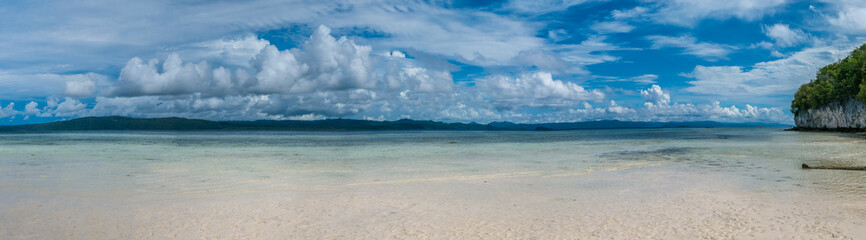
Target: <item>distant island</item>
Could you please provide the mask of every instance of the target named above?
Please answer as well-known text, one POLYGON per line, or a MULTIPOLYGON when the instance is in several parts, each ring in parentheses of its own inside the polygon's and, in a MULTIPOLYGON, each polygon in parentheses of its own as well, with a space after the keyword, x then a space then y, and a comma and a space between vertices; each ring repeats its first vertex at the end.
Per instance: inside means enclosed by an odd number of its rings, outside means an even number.
POLYGON ((67 131, 104 131, 121 130, 144 131, 231 131, 264 130, 329 131, 376 130, 486 130, 537 131, 593 129, 640 128, 693 128, 716 127, 782 127, 788 125, 768 123, 726 123, 707 121, 683 122, 636 122, 611 120, 564 123, 545 123, 533 124, 502 122, 493 122, 488 124, 468 123, 446 123, 434 121, 424 121, 405 119, 394 121, 379 121, 344 119, 333 119, 309 121, 291 120, 224 121, 214 121, 173 117, 167 118, 134 118, 114 116, 106 117, 88 117, 48 123, 23 125, 0 126, 0 132, 44 132, 67 131))
POLYGON ((815 79, 801 86, 795 94, 792 102, 791 109, 795 116, 795 122, 797 129, 810 130, 816 129, 821 130, 861 130, 866 129, 866 80, 866 43, 851 52, 850 56, 821 68, 817 73, 815 79))

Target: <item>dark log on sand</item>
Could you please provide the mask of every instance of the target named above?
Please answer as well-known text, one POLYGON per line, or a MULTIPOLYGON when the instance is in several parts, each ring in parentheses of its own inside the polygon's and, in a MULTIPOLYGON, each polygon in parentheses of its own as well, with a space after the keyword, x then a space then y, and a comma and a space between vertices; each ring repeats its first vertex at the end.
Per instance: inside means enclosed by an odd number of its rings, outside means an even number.
POLYGON ((803 170, 804 169, 819 169, 840 170, 853 170, 866 171, 866 167, 862 166, 855 167, 847 166, 810 166, 804 163, 802 165, 803 170))

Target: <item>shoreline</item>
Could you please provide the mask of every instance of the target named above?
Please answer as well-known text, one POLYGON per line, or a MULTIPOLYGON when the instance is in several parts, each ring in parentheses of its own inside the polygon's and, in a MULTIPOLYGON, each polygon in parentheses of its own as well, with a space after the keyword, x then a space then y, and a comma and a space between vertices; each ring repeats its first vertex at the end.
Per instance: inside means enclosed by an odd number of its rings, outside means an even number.
POLYGON ((786 131, 791 131, 812 132, 831 132, 852 133, 857 133, 866 132, 866 129, 858 128, 817 128, 797 127, 793 127, 791 128, 787 128, 783 130, 786 131))

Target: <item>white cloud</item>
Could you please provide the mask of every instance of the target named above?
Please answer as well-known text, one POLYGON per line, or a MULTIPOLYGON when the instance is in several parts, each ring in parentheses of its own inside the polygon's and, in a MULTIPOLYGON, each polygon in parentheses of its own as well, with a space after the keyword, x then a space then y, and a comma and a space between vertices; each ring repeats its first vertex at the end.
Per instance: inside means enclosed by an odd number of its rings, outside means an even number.
POLYGON ((604 36, 594 35, 590 36, 579 44, 573 45, 559 45, 556 50, 561 55, 561 59, 573 65, 572 70, 568 71, 572 73, 586 74, 590 73, 582 67, 589 65, 607 62, 612 62, 618 60, 619 58, 606 53, 612 51, 634 50, 636 49, 624 48, 604 41, 608 38, 604 36))
POLYGON ((809 36, 801 30, 797 29, 792 29, 786 24, 775 24, 770 26, 766 25, 763 26, 763 31, 766 35, 774 40, 777 46, 782 47, 790 47, 798 45, 808 40, 809 36))
POLYGON ((257 37, 253 35, 249 35, 241 37, 229 37, 190 44, 189 48, 183 48, 175 52, 181 55, 194 59, 204 60, 231 66, 249 67, 250 60, 262 51, 266 47, 272 44, 268 41, 257 37))
POLYGON ((572 121, 585 121, 605 119, 614 119, 626 121, 707 121, 734 122, 771 122, 791 124, 793 119, 788 112, 774 107, 766 108, 758 107, 747 104, 742 109, 732 105, 724 108, 718 101, 707 104, 688 104, 672 103, 669 94, 658 86, 654 85, 645 90, 641 90, 641 94, 645 101, 642 108, 631 108, 619 105, 612 101, 605 107, 595 108, 588 104, 582 108, 576 108, 535 117, 541 122, 559 119, 576 119, 572 121))
POLYGON ((762 41, 757 43, 753 43, 747 48, 752 49, 759 48, 768 50, 773 49, 774 46, 773 43, 768 42, 764 41, 762 41))
POLYGON ((527 73, 515 77, 500 75, 489 76, 482 79, 476 80, 476 84, 484 94, 488 94, 488 97, 492 103, 502 108, 525 107, 564 107, 573 105, 587 101, 599 101, 604 99, 604 94, 597 90, 587 90, 577 84, 553 79, 551 73, 541 72, 527 73))
POLYGON ((747 68, 736 66, 706 66, 698 65, 691 73, 684 75, 696 79, 689 82, 692 86, 684 89, 689 92, 715 96, 728 99, 754 99, 769 96, 785 96, 789 98, 800 85, 813 79, 817 70, 826 65, 846 56, 855 47, 851 44, 840 44, 836 46, 822 46, 806 48, 785 58, 771 61, 757 63, 747 68))
MULTIPOLYGON (((71 117, 116 115, 138 117, 168 117, 173 116, 220 120, 289 119, 310 120, 341 116, 355 118, 380 116, 374 120, 393 120, 410 116, 420 119, 485 122, 496 121, 535 122, 566 122, 611 119, 634 121, 707 121, 740 122, 749 121, 790 123, 790 114, 777 108, 763 108, 750 105, 740 108, 735 106, 723 107, 718 103, 703 105, 673 103, 668 92, 655 85, 639 92, 646 102, 638 107, 623 106, 611 100, 606 106, 595 108, 586 101, 604 101, 601 92, 586 90, 573 83, 554 80, 546 73, 527 73, 515 78, 499 76, 478 80, 478 88, 460 85, 453 93, 441 94, 406 91, 393 95, 364 90, 285 95, 260 95, 208 97, 199 94, 176 96, 97 97, 95 106, 89 108, 78 100, 67 98, 49 98, 45 107, 39 111, 37 103, 30 103, 26 108, 27 115, 37 113, 42 116, 71 117), (513 111, 523 107, 552 107, 557 111, 537 113, 513 111), (505 94, 486 95, 494 90, 505 94), (485 91, 480 88, 495 89, 485 91)), ((7 117, 23 113, 13 110, 14 103, 2 110, 7 117)))
POLYGON ((91 95, 97 86, 104 86, 108 84, 108 77, 103 75, 94 73, 78 74, 51 74, 47 73, 33 74, 6 72, 0 71, 0 96, 3 96, 4 100, 21 99, 26 99, 30 97, 37 96, 42 97, 54 95, 63 95, 67 94, 71 96, 91 95))
MULTIPOLYGON (((298 119, 303 116, 353 116, 364 113, 392 116, 399 111, 406 112, 416 108, 425 109, 416 116, 438 117, 432 113, 441 109, 437 104, 454 100, 454 82, 449 71, 424 67, 423 62, 408 58, 401 51, 390 51, 384 54, 371 55, 372 47, 357 44, 345 37, 337 38, 331 36, 328 27, 320 26, 308 40, 297 48, 279 51, 275 46, 268 44, 252 57, 247 48, 227 48, 219 55, 234 58, 245 55, 251 57, 249 67, 236 66, 234 70, 221 66, 216 68, 204 60, 197 63, 184 62, 178 53, 169 54, 162 63, 155 59, 146 62, 138 58, 132 58, 121 71, 120 77, 108 93, 97 97, 95 105, 89 115, 118 115, 142 117, 176 116, 213 119, 298 119), (233 49, 239 49, 243 54, 234 54, 233 49)), ((254 43, 259 41, 243 40, 254 43)))
POLYGON ((540 14, 565 10, 572 6, 578 5, 584 3, 593 1, 595 0, 510 0, 506 6, 510 9, 518 12, 525 13, 540 14))
POLYGON ((683 54, 693 55, 710 61, 720 59, 725 59, 736 47, 728 45, 703 42, 697 42, 696 38, 687 35, 676 37, 663 36, 653 35, 646 38, 651 41, 653 49, 659 49, 668 47, 681 48, 684 50, 683 54))
POLYGON ((453 90, 453 80, 451 75, 449 72, 428 70, 429 69, 414 67, 410 67, 404 68, 398 74, 389 76, 389 83, 396 83, 389 86, 392 89, 411 89, 418 92, 448 92, 453 90))
POLYGON ((581 73, 585 72, 585 70, 568 63, 557 54, 549 51, 534 50, 532 51, 522 51, 516 58, 518 62, 527 66, 535 67, 543 71, 549 71, 559 73, 571 73, 569 72, 581 73))
POLYGON ((373 75, 370 55, 372 48, 368 46, 357 45, 352 41, 344 37, 337 39, 330 35, 330 29, 320 25, 307 42, 303 44, 302 48, 280 51, 274 46, 265 47, 262 52, 253 59, 253 66, 256 71, 255 79, 257 80, 256 89, 262 93, 274 92, 283 93, 301 93, 317 91, 357 89, 370 89, 376 87, 377 81, 373 75))
POLYGON ((638 76, 627 79, 630 81, 642 84, 651 84, 656 83, 655 79, 658 79, 658 75, 652 74, 646 74, 638 76))
MULTIPOLYGON (((145 1, 92 4, 52 1, 29 4, 8 3, 11 9, 0 16, 6 27, 0 30, 0 61, 8 70, 0 73, 0 96, 23 102, 55 95, 45 105, 27 104, 22 111, 53 116, 123 115, 134 116, 180 116, 213 119, 288 119, 309 116, 345 117, 380 116, 389 119, 404 115, 425 119, 493 119, 530 121, 539 114, 501 110, 509 106, 565 109, 605 98, 599 90, 587 90, 577 84, 534 73, 482 77, 490 72, 506 72, 518 69, 589 76, 587 65, 619 61, 614 51, 633 50, 625 47, 629 42, 613 43, 602 34, 633 31, 634 25, 651 20, 683 26, 692 26, 703 19, 737 19, 752 21, 772 13, 785 2, 777 0, 750 2, 738 0, 722 2, 673 0, 643 1, 636 8, 612 11, 610 17, 587 20, 598 33, 577 44, 554 45, 570 36, 564 29, 547 30, 548 22, 560 20, 553 13, 588 1, 516 1, 493 5, 495 9, 448 8, 431 1, 294 1, 253 0, 249 1, 183 2, 145 1), (349 32, 355 36, 375 35, 377 37, 332 37, 327 28, 313 28, 311 38, 281 42, 274 36, 275 45, 252 34, 296 27, 303 33, 320 24, 334 27, 334 32, 349 32), (455 85, 451 73, 461 67, 450 65, 454 60, 483 67, 478 85, 455 85), (114 72, 118 63, 123 68, 117 82, 98 74, 64 74, 71 72, 114 72), (516 95, 499 97, 481 87, 507 92, 503 86, 520 87, 516 95), (284 44, 297 46, 293 49, 277 49, 284 44), (32 16, 53 16, 34 21, 32 16)), ((671 37, 658 36, 656 47, 679 47, 685 53, 713 60, 727 57, 735 48, 727 45, 699 42, 691 36, 671 37)), ((640 109, 611 102, 602 112, 623 117, 641 113, 640 109)), ((648 74, 618 80, 646 84, 655 84, 659 76, 648 74)), ((747 67, 732 73, 742 75, 755 70, 747 67)), ((694 83, 710 79, 696 77, 694 83)))
POLYGON ((120 76, 116 84, 116 88, 112 89, 113 94, 124 96, 145 95, 171 95, 190 94, 199 91, 208 91, 210 86, 203 86, 210 82, 214 75, 214 71, 209 64, 203 61, 196 63, 184 63, 178 54, 170 54, 159 67, 159 61, 155 59, 145 62, 141 59, 137 57, 129 60, 126 65, 121 71, 120 76))
MULTIPOLYGON (((62 99, 55 97, 48 97, 46 100, 46 106, 37 114, 42 117, 77 117, 88 116, 90 112, 90 109, 87 109, 87 105, 74 98, 66 97, 62 99)), ((36 110, 27 109, 27 111, 36 112, 36 110)), ((31 107, 29 103, 26 107, 27 108, 31 107)))
POLYGON ((486 66, 510 64, 512 59, 521 51, 541 48, 546 46, 545 39, 535 36, 540 26, 507 16, 471 9, 446 9, 430 5, 420 1, 397 1, 390 3, 346 4, 345 9, 316 22, 337 28, 365 27, 387 35, 388 37, 371 40, 371 46, 384 48, 413 49, 456 59, 463 62, 486 66))
POLYGON ((512 61, 515 65, 534 67, 540 71, 553 72, 559 74, 590 74, 584 67, 589 65, 615 61, 620 58, 612 56, 606 53, 612 51, 635 50, 630 48, 622 48, 614 44, 606 42, 607 37, 603 35, 593 35, 578 44, 561 44, 554 47, 519 52, 517 56, 512 61))
POLYGON ((91 96, 95 93, 96 89, 96 84, 93 80, 88 79, 84 80, 79 80, 67 81, 65 85, 65 89, 64 91, 65 95, 79 97, 86 97, 91 96))
POLYGON ((5 107, 0 106, 0 119, 17 115, 20 113, 18 111, 14 110, 14 105, 16 105, 12 102, 11 102, 5 107))
POLYGON ((667 106, 670 102, 670 95, 662 90, 659 85, 652 85, 649 89, 645 90, 641 90, 640 95, 645 101, 645 106, 648 108, 659 106, 667 106))
POLYGON ((286 119, 291 120, 311 121, 314 120, 323 120, 328 118, 326 116, 310 113, 308 114, 298 115, 294 116, 290 116, 286 119))
POLYGON ((654 74, 645 74, 641 75, 627 78, 607 77, 598 77, 600 78, 605 82, 633 82, 639 84, 653 84, 657 83, 656 79, 657 80, 659 76, 654 74))
MULTIPOLYGON (((280 51, 274 45, 265 45, 257 55, 246 61, 251 62, 252 74, 247 73, 243 68, 233 72, 223 67, 212 68, 207 62, 191 63, 184 63, 179 54, 171 53, 159 67, 159 61, 155 59, 145 62, 138 58, 130 59, 122 70, 116 85, 112 92, 116 95, 123 96, 152 95, 179 95, 199 93, 214 95, 257 93, 261 94, 278 93, 284 94, 353 89, 371 89, 377 86, 377 80, 372 71, 371 47, 358 45, 344 37, 337 39, 331 36, 329 27, 320 26, 300 48, 280 51)), ((233 57, 241 55, 230 51, 224 51, 224 55, 233 57)))
POLYGON ((711 104, 705 105, 683 104, 659 105, 651 105, 654 107, 648 107, 643 110, 643 115, 638 118, 643 119, 652 119, 656 121, 696 121, 705 120, 725 122, 763 122, 792 123, 792 117, 785 111, 781 109, 773 107, 769 108, 761 108, 746 104, 744 110, 733 105, 726 107, 721 106, 717 100, 711 104))
POLYGON ((630 19, 637 18, 642 16, 650 10, 641 6, 626 10, 612 10, 611 15, 614 19, 619 20, 625 20, 630 19))
POLYGON ((614 33, 626 33, 632 31, 635 27, 628 24, 624 22, 618 21, 611 21, 609 22, 597 22, 590 26, 590 29, 597 32, 601 34, 614 33))
POLYGON ((552 30, 548 31, 548 38, 555 42, 561 41, 569 38, 568 32, 566 30, 562 29, 555 29, 557 30, 552 30))
POLYGON ((24 114, 31 115, 36 115, 40 114, 41 111, 40 110, 38 107, 39 104, 33 101, 30 101, 25 107, 25 109, 24 114))
POLYGON ((406 57, 405 53, 398 51, 392 51, 384 54, 384 56, 388 57, 399 58, 406 58, 406 57))
POLYGON ((789 1, 783 0, 727 0, 723 1, 711 0, 645 0, 653 5, 655 11, 649 14, 651 19, 657 23, 670 24, 689 27, 694 26, 702 20, 706 19, 727 20, 725 19, 735 18, 747 21, 753 21, 775 13, 777 9, 785 5, 789 1))
MULTIPOLYGON (((515 18, 475 9, 449 8, 423 1, 360 0, 356 1, 253 0, 249 1, 187 2, 151 1, 116 1, 97 4, 79 4, 62 1, 49 1, 31 4, 11 3, 4 7, 12 10, 0 15, 0 20, 6 27, 0 30, 0 62, 23 67, 15 70, 30 73, 49 72, 70 71, 89 71, 103 68, 136 56, 146 59, 160 57, 163 51, 176 52, 195 61, 210 60, 221 53, 221 46, 243 56, 223 56, 225 66, 245 65, 240 59, 264 46, 263 42, 245 34, 279 29, 295 25, 317 25, 322 24, 341 29, 363 29, 386 37, 370 39, 365 44, 385 49, 413 49, 476 64, 491 65, 507 64, 521 51, 544 47, 548 42, 535 34, 542 26, 515 18), (207 42, 211 40, 239 34, 243 36, 224 42, 207 42), (188 49, 206 50, 198 54, 187 53, 188 49), (35 16, 53 16, 35 20, 35 16), (43 63, 38 66, 28 65, 33 62, 43 63)), ((580 2, 558 2, 549 2, 550 10, 574 5, 580 2)))
POLYGON ((827 25, 822 27, 829 31, 839 33, 861 35, 866 34, 866 7, 866 2, 855 0, 823 0, 827 5, 831 13, 827 14, 823 13, 814 6, 810 6, 810 9, 817 10, 827 25))

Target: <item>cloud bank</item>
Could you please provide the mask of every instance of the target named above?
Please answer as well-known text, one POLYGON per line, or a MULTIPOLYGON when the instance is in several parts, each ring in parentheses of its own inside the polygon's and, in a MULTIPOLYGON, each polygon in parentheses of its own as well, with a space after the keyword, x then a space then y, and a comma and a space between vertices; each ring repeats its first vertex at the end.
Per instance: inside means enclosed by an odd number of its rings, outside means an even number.
POLYGON ((794 89, 811 78, 817 68, 840 58, 866 37, 861 11, 866 7, 861 1, 820 1, 813 4, 786 0, 687 1, 683 0, 600 1, 399 1, 379 0, 337 1, 254 0, 250 1, 165 1, 84 3, 78 2, 10 2, 0 20, 7 24, 0 34, 0 118, 54 117, 59 118, 112 115, 145 117, 178 116, 219 120, 356 118, 380 120, 406 117, 450 121, 575 121, 596 119, 761 121, 790 122, 782 116, 794 89))
MULTIPOLYGON (((551 73, 542 71, 526 72, 517 75, 496 74, 476 79, 473 84, 456 84, 448 71, 431 68, 399 51, 385 51, 375 55, 372 47, 358 44, 344 37, 332 37, 329 27, 321 26, 298 48, 280 50, 263 40, 251 41, 246 38, 215 45, 205 52, 218 49, 232 60, 240 56, 250 56, 246 64, 240 63, 216 66, 206 61, 185 62, 177 52, 167 55, 164 60, 131 58, 123 68, 118 79, 102 89, 96 89, 96 83, 88 78, 71 78, 66 81, 65 98, 50 97, 42 108, 35 102, 28 103, 23 111, 15 110, 14 102, 0 109, 1 116, 32 115, 47 117, 71 117, 115 115, 139 117, 163 117, 176 116, 219 120, 288 119, 310 120, 331 117, 345 117, 380 120, 412 117, 448 121, 481 121, 554 122, 608 119, 674 121, 698 120, 707 116, 714 120, 733 121, 746 119, 758 121, 783 121, 787 116, 779 109, 748 106, 742 110, 734 106, 722 107, 717 102, 712 105, 673 104, 669 94, 656 84, 639 93, 645 101, 641 108, 631 108, 607 99, 602 91, 586 88, 576 83, 555 79, 551 73), (224 48, 238 45, 237 41, 248 42, 264 42, 257 53, 248 52, 249 48, 224 48), (82 102, 74 96, 86 96, 99 92, 91 106, 82 102)), ((657 79, 657 75, 641 75, 629 80, 649 83, 657 79)))

